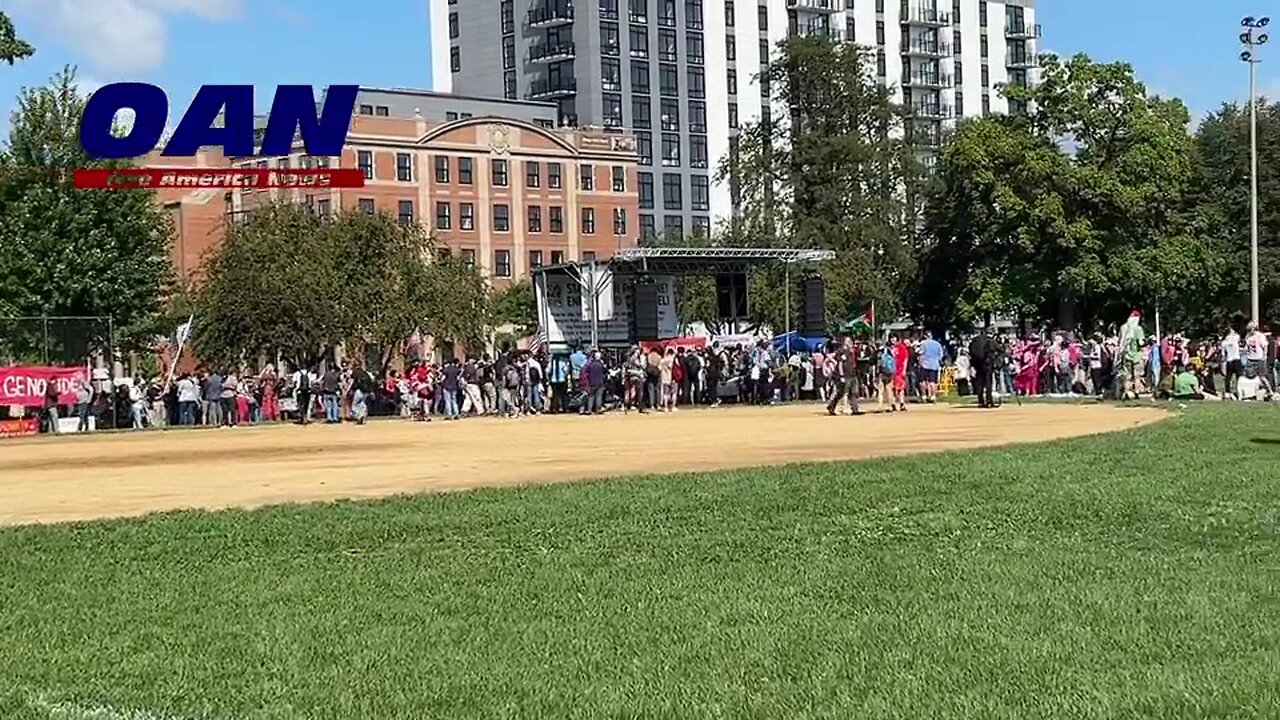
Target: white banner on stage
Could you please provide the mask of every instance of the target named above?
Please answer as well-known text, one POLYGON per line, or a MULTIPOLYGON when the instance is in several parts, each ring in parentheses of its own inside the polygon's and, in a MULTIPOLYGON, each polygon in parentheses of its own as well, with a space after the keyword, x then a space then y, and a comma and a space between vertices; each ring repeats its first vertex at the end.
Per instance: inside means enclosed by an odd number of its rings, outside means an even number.
POLYGON ((598 264, 593 266, 585 266, 581 269, 585 295, 582 305, 581 319, 590 323, 591 315, 590 295, 593 290, 597 300, 597 319, 601 321, 610 320, 614 317, 615 309, 612 272, 606 264, 598 264))
MULTIPOLYGON (((589 344, 591 339, 590 307, 578 279, 568 274, 545 274, 537 285, 538 310, 547 341, 552 344, 589 344)), ((600 344, 615 346, 626 344, 630 338, 633 300, 630 292, 624 292, 622 284, 614 283, 609 272, 607 292, 603 293, 598 305, 601 315, 598 322, 600 344)), ((664 338, 678 337, 680 325, 676 315, 673 277, 655 275, 654 280, 658 286, 658 306, 659 334, 664 338)))

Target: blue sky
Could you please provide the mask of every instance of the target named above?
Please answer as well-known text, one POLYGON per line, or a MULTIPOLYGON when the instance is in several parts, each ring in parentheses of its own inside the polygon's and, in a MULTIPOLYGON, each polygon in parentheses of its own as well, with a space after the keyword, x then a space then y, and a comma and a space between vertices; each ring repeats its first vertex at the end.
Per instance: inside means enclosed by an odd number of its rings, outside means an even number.
MULTIPOLYGON (((203 83, 254 83, 262 89, 261 105, 266 106, 274 85, 288 83, 429 87, 430 63, 427 0, 158 0, 0 0, 0 7, 14 17, 20 33, 37 47, 37 56, 17 66, 0 68, 0 125, 5 125, 19 87, 40 84, 65 64, 74 64, 89 85, 121 80, 140 80, 164 86, 179 111, 203 83)), ((1197 0, 1040 0, 1038 21, 1045 27, 1042 49, 1064 54, 1085 52, 1098 60, 1129 60, 1152 91, 1182 97, 1196 116, 1225 101, 1247 96, 1247 70, 1238 58, 1239 17, 1272 4, 1280 27, 1280 9, 1270 0, 1217 3, 1197 0)), ((1278 34, 1260 68, 1260 88, 1280 99, 1280 38, 1278 34)))

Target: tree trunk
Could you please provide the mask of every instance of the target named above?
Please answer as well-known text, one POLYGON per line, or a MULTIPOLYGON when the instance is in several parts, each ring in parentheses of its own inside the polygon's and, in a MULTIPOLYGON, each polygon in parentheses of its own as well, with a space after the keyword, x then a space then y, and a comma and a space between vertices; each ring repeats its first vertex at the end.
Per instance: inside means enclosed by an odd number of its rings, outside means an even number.
POLYGON ((1059 296, 1057 317, 1058 325, 1057 329, 1062 330, 1074 331, 1076 329, 1077 309, 1075 301, 1068 295, 1064 294, 1059 296))

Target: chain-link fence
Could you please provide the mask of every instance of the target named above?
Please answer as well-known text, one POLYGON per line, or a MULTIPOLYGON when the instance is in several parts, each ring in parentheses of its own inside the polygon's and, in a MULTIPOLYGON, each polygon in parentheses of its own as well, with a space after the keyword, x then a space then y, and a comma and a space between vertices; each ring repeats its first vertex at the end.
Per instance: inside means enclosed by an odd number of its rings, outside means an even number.
POLYGON ((98 316, 63 316, 55 317, 27 316, 23 317, 0 317, 0 365, 37 365, 76 366, 93 365, 96 358, 108 362, 112 359, 110 350, 114 342, 114 328, 110 318, 98 316))
MULTIPOLYGON (((72 404, 65 399, 59 409, 59 425, 65 433, 78 426, 82 415, 92 428, 107 429, 131 426, 129 395, 112 385, 109 369, 115 359, 113 352, 115 329, 110 318, 98 316, 0 316, 0 366, 46 366, 84 368, 104 368, 93 372, 92 392, 88 401, 72 404)), ((0 420, 10 426, 20 423, 38 423, 39 430, 43 433, 52 427, 48 413, 40 407, 23 403, 26 407, 0 406, 0 420)), ((25 434, 25 424, 15 434, 25 434)))

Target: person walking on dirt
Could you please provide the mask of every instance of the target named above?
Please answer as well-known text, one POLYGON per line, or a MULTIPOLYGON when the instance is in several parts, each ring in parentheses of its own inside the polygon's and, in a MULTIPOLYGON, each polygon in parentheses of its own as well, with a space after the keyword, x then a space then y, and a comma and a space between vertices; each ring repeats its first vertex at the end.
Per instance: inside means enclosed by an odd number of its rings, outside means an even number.
POLYGON ((969 346, 969 356, 974 392, 978 400, 979 407, 990 408, 995 406, 993 395, 995 364, 998 358, 999 354, 992 339, 984 328, 979 334, 974 337, 969 346))
POLYGON ((907 370, 911 355, 911 350, 909 345, 905 340, 894 336, 891 341, 891 346, 895 367, 893 375, 893 399, 899 411, 905 412, 907 408, 906 400, 907 382, 907 370))
POLYGON ((325 411, 326 423, 337 424, 341 422, 339 395, 342 381, 340 372, 330 363, 321 378, 321 393, 325 411))
POLYGON ((222 424, 221 401, 224 381, 222 376, 215 371, 206 373, 201 383, 202 389, 203 408, 202 416, 203 424, 207 426, 218 426, 222 424))
POLYGON ((314 371, 310 371, 304 366, 300 366, 291 379, 293 384, 300 425, 310 425, 311 417, 312 386, 315 381, 314 371))
POLYGON ((375 391, 375 379, 362 364, 357 363, 352 371, 352 404, 351 408, 352 418, 357 425, 364 425, 368 417, 368 399, 375 391))
POLYGON ((842 399, 846 398, 849 406, 851 415, 863 415, 859 407, 859 386, 858 377, 857 354, 852 338, 846 337, 841 347, 834 351, 836 379, 836 390, 832 393, 827 405, 827 414, 833 416, 838 415, 838 407, 842 399))

